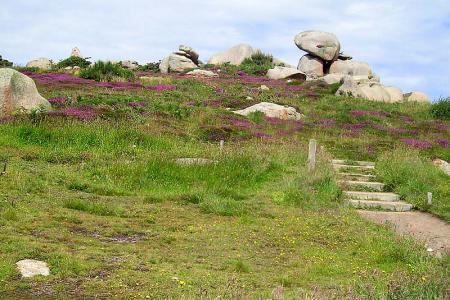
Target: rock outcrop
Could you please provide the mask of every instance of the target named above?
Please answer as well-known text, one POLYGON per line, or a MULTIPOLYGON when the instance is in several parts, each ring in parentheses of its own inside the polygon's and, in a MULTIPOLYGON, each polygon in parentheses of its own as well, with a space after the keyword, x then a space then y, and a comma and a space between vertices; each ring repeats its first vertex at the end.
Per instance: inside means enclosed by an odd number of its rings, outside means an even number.
POLYGON ((272 69, 268 70, 267 75, 268 78, 276 80, 283 79, 296 79, 305 80, 307 75, 294 68, 277 66, 272 69))
POLYGON ((253 54, 257 52, 257 50, 252 48, 249 44, 239 44, 223 52, 215 54, 209 59, 208 63, 218 65, 228 63, 235 65, 240 65, 246 58, 250 58, 253 54))
POLYGON ((307 52, 308 54, 301 57, 297 69, 301 72, 307 75, 307 80, 314 80, 319 79, 329 84, 341 83, 342 85, 335 94, 337 95, 360 98, 374 101, 397 102, 406 101, 429 102, 429 98, 425 94, 418 92, 403 94, 400 88, 381 85, 379 76, 374 73, 368 63, 360 61, 353 60, 352 56, 340 52, 341 48, 341 44, 334 34, 320 31, 304 31, 295 36, 294 41, 298 48, 307 52))
POLYGON ((26 67, 31 68, 38 68, 42 70, 50 70, 52 67, 52 62, 47 58, 39 58, 28 62, 26 65, 26 67))
POLYGON ((421 92, 416 92, 418 91, 404 94, 404 97, 405 101, 412 102, 430 102, 430 101, 429 97, 425 94, 421 92))
POLYGON ((167 57, 162 60, 159 66, 161 73, 165 73, 176 72, 181 73, 186 71, 192 69, 198 68, 198 55, 192 48, 187 46, 181 45, 178 50, 171 54, 167 57))
POLYGON ((82 55, 78 47, 74 47, 71 51, 71 55, 69 56, 74 57, 78 57, 82 58, 82 55))
POLYGON ((2 68, 0 71, 0 115, 7 115, 17 111, 24 111, 28 112, 34 109, 40 108, 49 109, 51 106, 47 100, 40 95, 33 80, 27 76, 15 70, 8 68, 2 68))
POLYGON ((295 108, 287 106, 284 106, 272 103, 262 102, 249 107, 242 110, 234 111, 234 113, 241 115, 246 116, 251 113, 259 111, 263 113, 266 117, 277 118, 287 120, 297 120, 302 119, 303 115, 297 112, 295 108))
POLYGON ((320 58, 328 62, 334 61, 338 58, 340 50, 340 42, 334 34, 320 31, 305 31, 296 35, 294 40, 297 47, 304 51, 305 51, 312 55, 320 58))
POLYGON ((123 67, 131 70, 135 70, 139 68, 139 63, 137 61, 131 60, 125 60, 120 62, 123 67))
POLYGON ((198 77, 218 77, 219 75, 211 71, 198 69, 194 69, 196 70, 191 71, 185 74, 198 77))

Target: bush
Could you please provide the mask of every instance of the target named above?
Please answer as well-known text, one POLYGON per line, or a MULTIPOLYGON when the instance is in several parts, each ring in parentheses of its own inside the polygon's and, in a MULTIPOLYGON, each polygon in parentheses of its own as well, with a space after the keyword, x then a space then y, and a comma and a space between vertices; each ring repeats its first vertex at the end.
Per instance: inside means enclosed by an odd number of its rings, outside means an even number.
POLYGON ((159 72, 159 66, 161 62, 162 61, 157 61, 159 62, 151 62, 146 64, 142 66, 139 66, 138 70, 141 71, 148 71, 159 72))
POLYGON ((92 79, 98 81, 107 81, 109 82, 119 78, 128 80, 134 78, 134 73, 131 71, 124 68, 119 64, 115 64, 110 62, 106 62, 98 61, 93 65, 88 68, 81 70, 80 77, 87 79, 92 79))
POLYGON ((10 62, 7 60, 2 59, 2 57, 0 54, 0 67, 10 67, 14 64, 11 62, 10 62))
POLYGON ((265 75, 269 69, 273 68, 274 67, 273 56, 269 54, 265 54, 259 51, 255 53, 251 56, 252 57, 246 59, 242 62, 240 66, 240 70, 245 72, 246 74, 257 75, 265 75))
POLYGON ((431 106, 431 113, 435 118, 442 119, 450 120, 450 97, 446 98, 442 98, 431 106))
POLYGON ((56 66, 56 68, 61 69, 68 67, 73 67, 77 66, 81 68, 86 68, 92 63, 87 60, 83 58, 74 56, 72 56, 68 58, 60 61, 56 66))

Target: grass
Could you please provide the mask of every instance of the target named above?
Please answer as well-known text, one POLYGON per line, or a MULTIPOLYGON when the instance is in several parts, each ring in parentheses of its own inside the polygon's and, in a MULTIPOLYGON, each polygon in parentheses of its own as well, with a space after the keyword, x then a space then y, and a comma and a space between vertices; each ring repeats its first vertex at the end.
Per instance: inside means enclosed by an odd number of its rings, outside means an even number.
POLYGON ((92 65, 80 71, 80 77, 87 79, 92 79, 96 81, 108 81, 108 82, 120 80, 128 80, 134 78, 134 73, 131 71, 124 68, 119 64, 115 64, 111 62, 98 61, 92 65))
MULTIPOLYGON (((63 97, 67 100, 55 106, 56 112, 14 117, 0 122, 0 160, 7 162, 7 172, 0 179, 0 294, 7 299, 36 298, 108 298, 207 299, 219 297, 226 299, 269 298, 274 287, 284 285, 286 299, 312 298, 431 299, 448 296, 448 256, 441 259, 428 256, 421 245, 394 234, 389 228, 369 223, 344 205, 334 172, 328 163, 331 158, 378 160, 379 175, 392 189, 419 205, 423 192, 434 191, 435 203, 418 207, 448 219, 448 197, 445 177, 428 162, 434 157, 449 158, 449 150, 436 141, 449 138, 446 121, 431 119, 430 106, 409 103, 389 104, 334 97, 330 94, 334 88, 315 83, 289 85, 236 74, 237 69, 224 67, 219 78, 207 80, 163 75, 159 78, 144 79, 144 87, 119 89, 100 87, 90 83, 77 84, 71 81, 37 82, 40 91, 46 98, 63 97), (247 118, 232 114, 227 108, 240 109, 263 101, 274 102, 295 107, 306 117, 298 122, 268 119, 257 113, 247 118), (51 276, 37 279, 20 279, 13 264, 24 257, 47 261, 51 270, 51 276), (319 142, 318 166, 314 172, 307 169, 307 144, 311 137, 319 142), (430 148, 413 150, 400 139, 413 137, 433 143, 430 148), (176 158, 208 158, 217 162, 209 165, 178 165, 176 158), (91 115, 67 114, 66 109, 88 108, 91 115), (146 87, 169 84, 176 86, 166 90, 146 87), (271 87, 263 93, 256 88, 263 84, 271 87), (222 139, 226 142, 221 150, 218 142, 222 139)), ((135 75, 153 77, 153 73, 135 75)))
POLYGON ((408 202, 422 210, 431 212, 448 221, 450 220, 450 184, 448 176, 438 169, 430 162, 421 157, 418 151, 402 148, 381 155, 377 163, 376 173, 379 178, 387 185, 387 189, 398 193, 408 202), (432 205, 428 205, 427 200, 427 192, 433 192, 433 200, 432 205))

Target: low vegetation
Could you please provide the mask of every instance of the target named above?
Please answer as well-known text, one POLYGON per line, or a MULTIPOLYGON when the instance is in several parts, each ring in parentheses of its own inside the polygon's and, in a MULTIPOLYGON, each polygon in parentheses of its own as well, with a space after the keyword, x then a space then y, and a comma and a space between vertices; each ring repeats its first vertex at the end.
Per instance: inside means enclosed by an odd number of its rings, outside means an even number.
POLYGON ((81 78, 90 79, 97 81, 108 81, 106 82, 128 80, 134 78, 134 73, 131 71, 124 68, 119 64, 111 63, 113 62, 107 62, 99 61, 87 68, 81 70, 80 75, 81 78))
POLYGON ((449 122, 430 115, 430 105, 414 103, 389 104, 336 97, 332 94, 335 87, 320 83, 276 81, 242 72, 231 66, 225 66, 217 79, 196 79, 181 75, 154 75, 153 71, 134 73, 112 64, 98 63, 82 71, 81 78, 59 73, 26 73, 36 81, 39 90, 52 104, 54 111, 4 118, 0 122, 0 162, 6 163, 6 172, 0 180, 0 294, 6 298, 98 298, 207 299, 220 297, 224 299, 269 298, 274 287, 283 286, 286 299, 310 298, 423 299, 448 298, 448 256, 438 259, 428 255, 422 245, 396 235, 388 228, 367 222, 345 204, 329 163, 330 158, 377 160, 378 175, 389 187, 422 209, 449 220, 448 178, 429 163, 432 158, 449 159, 449 122), (279 120, 256 113, 247 118, 229 112, 264 101, 293 106, 306 117, 301 120, 279 120), (50 265, 51 275, 43 278, 19 279, 14 263, 25 258, 44 260, 50 265), (307 145, 310 138, 318 139, 318 166, 313 172, 307 169, 307 145), (182 164, 178 158, 208 158, 205 164, 182 164), (427 192, 433 192, 435 202, 429 207, 424 201, 427 192), (263 84, 269 87, 268 92, 257 89, 263 84), (133 76, 147 77, 140 81, 132 80, 133 76))
POLYGON ((274 64, 273 60, 273 56, 270 54, 265 54, 260 51, 255 53, 251 56, 251 57, 244 60, 240 66, 239 69, 247 74, 254 75, 265 75, 269 69, 273 68, 274 64))
POLYGON ((67 67, 74 67, 76 66, 82 68, 86 68, 92 63, 90 62, 84 58, 73 56, 69 57, 69 58, 62 60, 55 65, 56 69, 63 69, 67 67))
POLYGON ((437 102, 432 104, 431 109, 431 113, 435 118, 439 119, 450 120, 450 98, 442 98, 437 101, 437 102))

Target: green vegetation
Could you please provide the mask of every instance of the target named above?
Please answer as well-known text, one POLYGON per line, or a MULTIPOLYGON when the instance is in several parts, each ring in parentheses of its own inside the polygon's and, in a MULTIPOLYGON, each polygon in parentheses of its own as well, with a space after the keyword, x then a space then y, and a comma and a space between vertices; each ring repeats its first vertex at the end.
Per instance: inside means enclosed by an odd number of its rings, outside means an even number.
POLYGON ((430 162, 421 157, 418 151, 402 148, 382 154, 377 163, 377 174, 383 182, 387 184, 388 189, 399 194, 410 203, 424 211, 429 211, 449 221, 450 221, 450 181, 447 175, 437 168, 430 162), (427 192, 433 192, 433 202, 430 207, 427 203, 427 192))
POLYGON ((159 62, 151 62, 141 66, 139 66, 138 70, 141 71, 151 71, 156 73, 159 72, 159 66, 161 62, 162 61, 157 61, 159 62))
POLYGON ((431 113, 435 118, 439 119, 450 120, 450 97, 448 98, 444 98, 440 99, 435 103, 431 106, 431 113))
POLYGON ((134 78, 134 73, 131 71, 124 68, 119 64, 115 64, 110 62, 106 62, 98 61, 93 65, 85 69, 82 69, 80 73, 80 77, 87 79, 92 79, 98 81, 108 81, 106 82, 128 80, 134 78))
POLYGON ((62 60, 56 64, 56 69, 63 69, 67 67, 73 67, 77 66, 83 69, 83 68, 87 68, 92 63, 90 62, 84 58, 73 56, 69 57, 69 58, 62 60))
POLYGON ((0 54, 0 67, 10 67, 14 64, 13 63, 5 59, 4 60, 0 54))
POLYGON ((245 72, 246 74, 255 75, 265 75, 269 69, 273 68, 274 65, 273 60, 273 56, 270 54, 265 54, 260 51, 254 53, 251 57, 244 60, 239 67, 241 71, 245 72))
POLYGON ((54 80, 47 74, 42 82, 34 76, 42 96, 53 101, 54 111, 3 119, 0 124, 0 161, 7 164, 6 173, 0 177, 0 293, 6 299, 58 298, 195 299, 269 299, 274 288, 283 284, 286 299, 322 298, 353 299, 447 299, 449 255, 439 259, 428 255, 422 245, 394 234, 390 228, 370 223, 346 206, 329 163, 330 158, 377 160, 378 175, 389 187, 422 209, 449 220, 448 178, 430 164, 431 158, 450 159, 450 153, 445 141, 449 139, 448 122, 431 118, 430 105, 413 103, 390 104, 335 97, 332 92, 337 87, 315 82, 288 84, 251 76, 239 76, 237 66, 223 65, 219 78, 207 79, 137 73, 148 77, 135 82, 113 82, 127 79, 113 65, 88 67, 97 81, 113 80, 105 85, 57 73, 54 80), (247 117, 235 115, 230 110, 241 109, 262 101, 292 106, 305 115, 301 120, 281 120, 254 113, 247 117), (50 265, 51 276, 21 280, 14 263, 25 258, 44 260, 50 265), (310 138, 318 139, 318 168, 309 172, 307 165, 307 145, 310 138), (181 164, 178 158, 205 158, 205 163, 181 164), (425 203, 427 191, 434 193, 434 204, 429 208, 425 203), (259 90, 261 83, 270 86, 268 91, 259 90))

